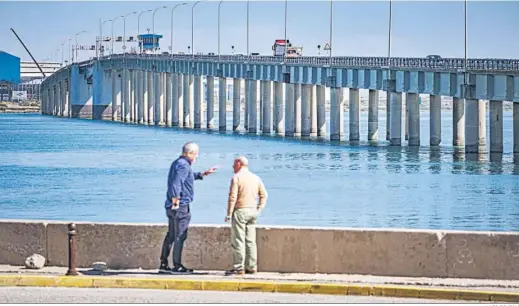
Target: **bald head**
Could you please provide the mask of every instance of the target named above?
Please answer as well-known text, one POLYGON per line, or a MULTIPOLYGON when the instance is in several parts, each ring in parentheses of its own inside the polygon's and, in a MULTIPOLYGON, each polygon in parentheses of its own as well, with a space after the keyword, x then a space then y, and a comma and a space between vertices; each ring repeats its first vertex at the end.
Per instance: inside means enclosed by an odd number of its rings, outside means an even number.
POLYGON ((246 168, 247 168, 249 164, 248 165, 248 160, 247 158, 243 156, 240 156, 234 160, 233 169, 235 174, 236 173, 241 170, 239 169, 246 168))
POLYGON ((182 149, 182 155, 188 159, 192 162, 194 162, 197 156, 198 156, 199 148, 197 144, 192 142, 185 143, 182 149))

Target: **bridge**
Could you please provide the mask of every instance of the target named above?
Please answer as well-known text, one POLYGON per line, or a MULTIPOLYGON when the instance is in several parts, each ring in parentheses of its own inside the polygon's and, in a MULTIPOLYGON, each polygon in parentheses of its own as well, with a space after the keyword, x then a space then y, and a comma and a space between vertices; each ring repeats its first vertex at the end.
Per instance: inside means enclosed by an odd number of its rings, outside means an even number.
POLYGON ((430 130, 429 145, 436 148, 441 142, 441 96, 453 97, 453 147, 464 147, 465 153, 503 153, 503 101, 513 102, 513 153, 519 154, 519 60, 515 59, 407 58, 360 57, 308 57, 288 58, 272 56, 210 55, 150 55, 116 54, 76 63, 62 68, 44 81, 42 87, 42 113, 48 115, 120 121, 131 123, 173 126, 192 129, 215 129, 215 101, 218 105, 218 130, 227 131, 226 83, 231 78, 233 85, 232 114, 232 130, 254 134, 324 139, 335 141, 348 140, 353 143, 360 141, 360 90, 369 90, 368 125, 368 141, 375 144, 379 139, 379 91, 387 92, 386 138, 392 146, 402 146, 403 96, 405 94, 405 139, 408 146, 421 146, 419 94, 430 94, 430 130), (349 135, 344 135, 344 88, 348 88, 349 102, 349 135), (489 100, 490 147, 486 146, 486 100, 489 100), (326 117, 325 89, 330 92, 330 119, 326 117), (214 97, 215 78, 218 78, 219 98, 214 97), (203 118, 203 99, 207 104, 206 119, 203 118), (207 90, 203 93, 202 78, 206 78, 207 90), (244 88, 245 102, 240 100, 244 88), (245 121, 241 127, 241 115, 245 121))

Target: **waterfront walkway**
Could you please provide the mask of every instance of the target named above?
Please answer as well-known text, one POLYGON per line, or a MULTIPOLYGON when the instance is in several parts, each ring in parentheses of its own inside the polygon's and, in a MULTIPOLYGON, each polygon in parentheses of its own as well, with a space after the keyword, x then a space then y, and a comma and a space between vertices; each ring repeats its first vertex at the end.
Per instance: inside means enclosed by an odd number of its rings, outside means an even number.
POLYGON ((253 275, 226 277, 222 271, 199 271, 191 275, 159 275, 156 270, 107 270, 103 272, 94 271, 89 269, 79 269, 80 276, 65 276, 67 269, 62 267, 46 267, 40 270, 28 270, 22 267, 0 265, 0 286, 5 287, 27 286, 32 287, 63 287, 157 289, 211 291, 243 291, 312 294, 322 294, 414 298, 454 300, 519 302, 519 281, 513 281, 477 279, 387 277, 364 275, 312 274, 278 273, 260 273, 253 275))

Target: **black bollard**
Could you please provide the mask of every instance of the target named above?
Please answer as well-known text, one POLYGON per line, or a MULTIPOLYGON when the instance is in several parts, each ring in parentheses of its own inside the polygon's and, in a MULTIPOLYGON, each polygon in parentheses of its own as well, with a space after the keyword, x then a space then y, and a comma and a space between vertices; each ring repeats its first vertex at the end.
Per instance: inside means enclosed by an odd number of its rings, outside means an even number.
POLYGON ((68 235, 69 241, 68 245, 69 249, 69 255, 68 270, 66 274, 68 276, 75 276, 79 274, 76 270, 76 243, 75 239, 76 233, 76 226, 73 222, 68 225, 68 235))

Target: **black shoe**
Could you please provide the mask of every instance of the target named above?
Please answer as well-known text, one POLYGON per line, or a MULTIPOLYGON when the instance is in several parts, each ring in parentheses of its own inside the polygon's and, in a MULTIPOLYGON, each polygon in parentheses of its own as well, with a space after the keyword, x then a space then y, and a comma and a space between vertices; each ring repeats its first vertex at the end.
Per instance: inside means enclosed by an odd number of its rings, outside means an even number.
POLYGON ((173 269, 171 269, 172 272, 179 273, 192 273, 194 272, 193 269, 189 269, 184 266, 181 264, 177 265, 174 265, 173 269))
POLYGON ((161 263, 161 264, 159 268, 159 273, 162 274, 168 274, 172 272, 172 268, 169 267, 167 263, 168 262, 165 262, 161 263))
POLYGON ((233 270, 229 270, 225 271, 225 275, 227 276, 231 276, 233 275, 237 276, 241 276, 245 274, 245 271, 244 270, 240 270, 232 269, 233 270))

